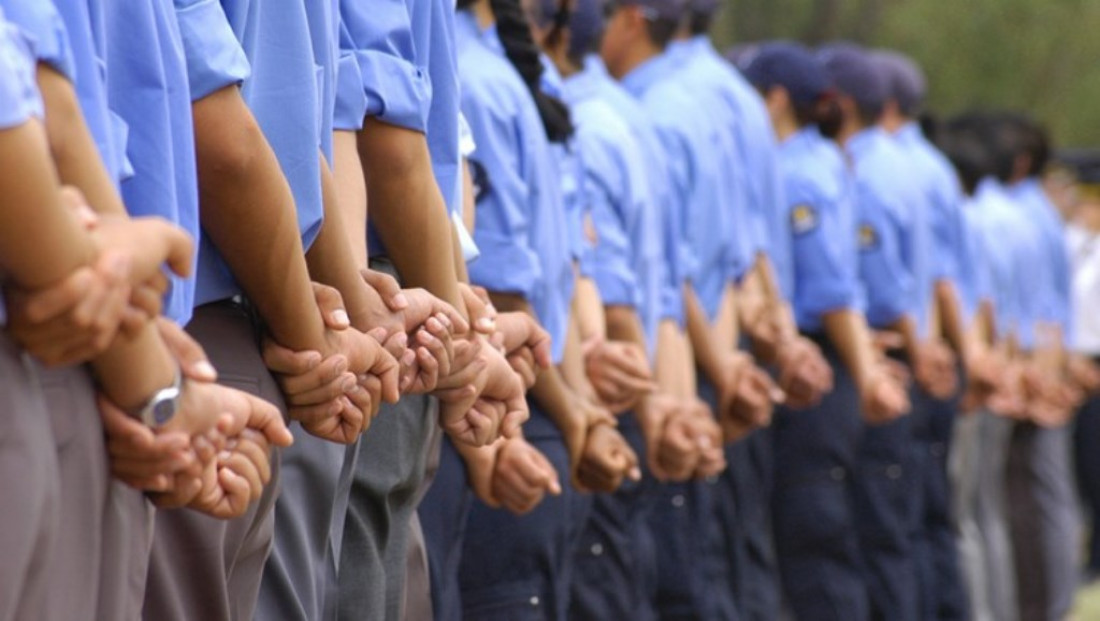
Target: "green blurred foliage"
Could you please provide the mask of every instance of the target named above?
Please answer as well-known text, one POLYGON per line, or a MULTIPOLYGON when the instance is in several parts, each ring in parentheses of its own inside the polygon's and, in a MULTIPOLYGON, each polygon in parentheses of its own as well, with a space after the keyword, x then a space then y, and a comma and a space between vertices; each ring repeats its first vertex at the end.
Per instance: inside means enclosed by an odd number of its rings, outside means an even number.
POLYGON ((779 38, 796 39, 811 44, 842 38, 875 47, 889 47, 909 54, 924 66, 930 85, 929 109, 941 117, 977 108, 1013 109, 1030 112, 1049 126, 1060 146, 1100 146, 1100 28, 1100 0, 727 0, 714 28, 715 41, 721 49, 731 44, 779 38))

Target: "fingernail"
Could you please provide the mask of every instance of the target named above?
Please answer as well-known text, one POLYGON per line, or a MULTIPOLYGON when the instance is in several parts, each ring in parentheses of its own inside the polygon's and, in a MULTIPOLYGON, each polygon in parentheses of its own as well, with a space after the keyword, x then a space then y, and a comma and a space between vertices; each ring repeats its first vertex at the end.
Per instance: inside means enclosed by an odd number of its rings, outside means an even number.
POLYGON ((336 367, 336 374, 342 374, 346 372, 348 368, 348 361, 345 357, 341 357, 338 361, 336 367))
POLYGON ((212 381, 217 378, 217 372, 213 365, 206 361, 200 361, 194 365, 193 370, 194 373, 202 378, 212 381))
POLYGON ((490 330, 494 328, 494 323, 492 319, 485 317, 478 319, 477 324, 480 330, 490 330))
POLYGON ((637 481, 641 480, 642 475, 639 468, 635 467, 630 470, 629 474, 629 478, 633 481, 637 481))
POLYGON ((218 455, 219 461, 227 461, 232 457, 232 453, 229 451, 221 451, 218 455))
POLYGON ((344 393, 351 391, 354 387, 358 385, 357 381, 355 377, 347 377, 341 385, 344 393))
POLYGON ((407 296, 403 293, 399 293, 393 297, 392 302, 394 306, 400 309, 406 308, 409 304, 407 296))
POLYGON ((311 370, 315 368, 322 362, 322 358, 319 352, 312 352, 312 351, 307 354, 306 359, 306 363, 309 370, 311 370))
POLYGON ((341 309, 342 310, 337 310, 332 313, 333 321, 339 325, 350 325, 350 319, 346 311, 341 309))

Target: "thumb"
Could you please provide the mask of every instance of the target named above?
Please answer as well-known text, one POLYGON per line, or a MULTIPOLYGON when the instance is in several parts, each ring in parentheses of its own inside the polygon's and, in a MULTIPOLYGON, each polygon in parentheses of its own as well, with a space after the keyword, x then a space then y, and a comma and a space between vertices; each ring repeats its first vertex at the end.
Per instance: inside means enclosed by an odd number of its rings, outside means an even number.
POLYGON ((313 281, 312 286, 318 309, 321 313, 326 327, 335 330, 344 330, 350 326, 350 319, 346 311, 343 299, 340 292, 336 289, 313 281))

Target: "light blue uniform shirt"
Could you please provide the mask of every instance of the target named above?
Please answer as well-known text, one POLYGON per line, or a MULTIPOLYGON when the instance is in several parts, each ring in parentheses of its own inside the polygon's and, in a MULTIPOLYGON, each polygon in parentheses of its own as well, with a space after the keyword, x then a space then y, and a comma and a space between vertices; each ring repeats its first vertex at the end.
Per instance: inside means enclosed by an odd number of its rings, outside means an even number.
MULTIPOLYGON (((209 8, 211 14, 206 29, 220 29, 218 40, 225 46, 220 53, 228 58, 235 43, 238 62, 251 67, 251 72, 242 77, 242 95, 270 145, 290 186, 295 202, 298 226, 304 248, 308 250, 319 233, 323 223, 324 209, 321 191, 320 153, 331 156, 332 119, 335 103, 335 65, 336 27, 335 7, 329 2, 280 2, 276 11, 274 0, 221 0, 209 8), (222 13, 220 23, 215 27, 215 10, 222 13)), ((205 242, 200 252, 199 303, 215 301, 239 294, 240 290, 213 245, 205 242)), ((229 84, 223 77, 211 79, 209 85, 195 93, 196 100, 229 84)))
MULTIPOLYGON (((121 184, 122 197, 130 214, 136 216, 154 215, 166 218, 199 239, 198 194, 188 69, 183 37, 173 4, 170 0, 102 0, 106 47, 105 54, 109 105, 128 126, 126 153, 135 173, 121 184)), ((195 300, 195 279, 171 278, 172 286, 165 302, 164 313, 183 325, 189 321, 195 300)))
POLYGON ((51 0, 0 0, 0 6, 4 11, 7 20, 18 27, 29 41, 38 62, 47 64, 71 81, 75 81, 76 70, 75 61, 68 31, 61 16, 51 0))
POLYGON ((748 246, 747 256, 740 257, 751 263, 760 251, 767 254, 774 268, 779 288, 787 300, 793 295, 792 251, 787 226, 785 202, 777 157, 777 145, 769 114, 759 93, 735 68, 717 53, 708 37, 699 35, 676 44, 691 64, 697 88, 709 90, 720 104, 729 111, 733 121, 728 128, 737 149, 736 172, 740 180, 742 219, 738 219, 739 229, 745 231, 740 236, 748 246))
MULTIPOLYGON (((754 221, 747 207, 747 183, 735 134, 741 122, 740 113, 725 96, 727 89, 719 82, 729 77, 716 72, 714 65, 707 60, 692 40, 671 42, 664 55, 669 60, 663 64, 668 78, 679 84, 684 91, 691 94, 692 106, 689 110, 708 121, 697 128, 703 130, 705 138, 694 143, 699 161, 713 162, 716 167, 719 188, 713 202, 708 202, 704 208, 710 210, 720 210, 723 228, 710 234, 721 233, 724 270, 728 281, 739 281, 751 265, 763 234, 763 227, 754 235, 754 221)), ((704 281, 702 288, 709 291, 713 286, 708 275, 703 275, 704 281)), ((697 239, 710 239, 699 232, 697 239)))
MULTIPOLYGON (((590 215, 585 182, 584 148, 574 137, 563 143, 551 143, 550 146, 561 172, 561 189, 566 216, 567 230, 567 243, 573 260, 578 261, 581 273, 590 277, 592 265, 590 253, 591 247, 586 242, 584 232, 584 219, 590 215)), ((543 66, 542 84, 541 88, 543 92, 571 105, 568 85, 548 56, 544 54, 539 56, 543 66)))
POLYGON ((44 110, 35 79, 35 60, 30 43, 25 34, 14 25, 7 21, 4 10, 0 6, 0 129, 8 129, 19 126, 36 117, 41 118, 44 110))
POLYGON ((630 129, 641 147, 648 181, 650 202, 655 210, 661 233, 659 242, 661 267, 659 319, 675 321, 680 327, 684 325, 683 283, 688 278, 681 251, 682 236, 680 232, 682 203, 672 193, 670 165, 655 124, 641 104, 609 75, 599 56, 592 55, 585 60, 585 73, 600 78, 593 81, 599 98, 610 105, 630 129))
POLYGON ((567 230, 558 169, 533 100, 518 73, 488 38, 494 34, 481 31, 469 11, 456 12, 456 39, 462 91, 462 109, 478 146, 472 161, 478 163, 480 183, 474 237, 482 256, 470 265, 470 281, 494 291, 516 293, 524 296, 531 304, 539 320, 552 337, 555 363, 562 359, 573 288, 574 275, 566 239, 567 230))
POLYGON ((863 301, 859 278, 859 258, 856 246, 857 218, 847 171, 840 152, 835 145, 822 137, 816 127, 809 126, 790 136, 779 146, 782 178, 788 203, 785 217, 793 254, 794 289, 791 300, 799 330, 808 333, 822 332, 825 313, 846 309, 862 310, 863 301))
POLYGON ((1034 290, 1035 285, 1045 276, 1042 248, 1034 243, 1028 229, 1033 226, 1013 203, 1004 186, 995 179, 987 178, 978 185, 972 208, 976 213, 976 220, 981 231, 990 281, 991 298, 996 306, 997 323, 1001 331, 1015 331, 1022 349, 1029 350, 1035 346, 1035 324, 1041 302, 1034 290))
POLYGON ((1071 317, 1072 313, 1071 272, 1069 256, 1064 237, 1064 224, 1056 208, 1050 201, 1042 187, 1041 182, 1033 177, 1012 186, 1010 193, 1015 202, 1022 207, 1028 219, 1033 225, 1033 234, 1038 236, 1044 249, 1048 269, 1045 289, 1047 294, 1040 316, 1043 321, 1060 326, 1066 339, 1072 334, 1071 317))
POLYGON ((960 207, 965 223, 965 239, 968 262, 966 269, 970 276, 971 288, 961 291, 964 307, 976 311, 984 300, 996 305, 994 296, 992 267, 989 252, 986 248, 985 232, 982 223, 982 211, 975 197, 965 197, 960 207))
POLYGON ((109 175, 116 186, 123 179, 132 175, 133 170, 125 155, 128 129, 124 121, 110 109, 108 102, 105 59, 106 49, 104 18, 104 8, 99 0, 52 0, 64 21, 73 55, 74 84, 84 117, 109 175))
MULTIPOLYGON (((434 175, 451 217, 462 217, 462 176, 459 121, 460 105, 455 49, 454 5, 452 0, 383 0, 379 2, 364 2, 360 0, 340 0, 341 15, 349 38, 343 47, 354 52, 358 63, 366 100, 366 115, 386 123, 426 134, 434 175)), ((385 254, 384 247, 371 228, 368 234, 371 256, 385 254)), ((470 254, 477 251, 472 248, 464 248, 470 254)))
POLYGON ((643 143, 635 139, 634 130, 600 94, 607 75, 591 63, 580 72, 569 77, 566 84, 577 132, 576 142, 584 157, 584 185, 596 238, 591 255, 588 273, 595 281, 605 304, 635 307, 641 318, 651 357, 655 351, 657 326, 660 319, 662 286, 666 278, 661 235, 661 212, 650 187, 643 143))
POLYGON ((968 255, 966 221, 961 209, 963 197, 959 181, 953 167, 944 155, 926 139, 917 123, 911 121, 896 133, 896 141, 905 153, 911 166, 907 170, 920 189, 926 206, 934 251, 931 255, 930 269, 933 280, 948 280, 954 283, 964 303, 963 316, 969 316, 976 310, 967 302, 975 297, 971 290, 974 286, 974 270, 970 269, 971 259, 968 255))
POLYGON ((854 169, 855 198, 860 221, 857 236, 860 252, 860 274, 867 296, 867 319, 876 328, 886 327, 906 315, 914 316, 920 329, 927 331, 926 321, 932 286, 926 258, 931 251, 923 214, 918 208, 916 186, 897 172, 905 170, 906 160, 892 138, 882 128, 874 127, 863 130, 850 138, 845 147, 854 169))
POLYGON ((715 318, 730 277, 729 266, 735 228, 731 211, 723 207, 728 197, 720 159, 716 157, 714 145, 720 144, 721 135, 711 118, 714 112, 686 91, 680 82, 669 78, 677 68, 676 58, 666 55, 658 55, 640 64, 622 79, 621 84, 641 102, 655 123, 669 165, 673 198, 682 205, 678 210, 682 238, 680 247, 681 263, 709 318, 715 318))

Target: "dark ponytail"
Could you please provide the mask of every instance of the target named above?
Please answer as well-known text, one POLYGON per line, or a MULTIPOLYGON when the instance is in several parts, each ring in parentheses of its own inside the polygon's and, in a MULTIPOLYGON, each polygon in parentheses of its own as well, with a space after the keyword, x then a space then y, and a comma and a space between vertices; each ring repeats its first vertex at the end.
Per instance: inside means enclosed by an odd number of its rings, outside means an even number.
POLYGON ((566 141, 573 133, 574 129, 571 120, 568 106, 562 101, 543 92, 541 82, 543 71, 539 50, 532 37, 529 25, 519 4, 519 0, 489 0, 496 22, 498 35, 507 56, 526 84, 535 102, 549 140, 558 143, 566 141))

